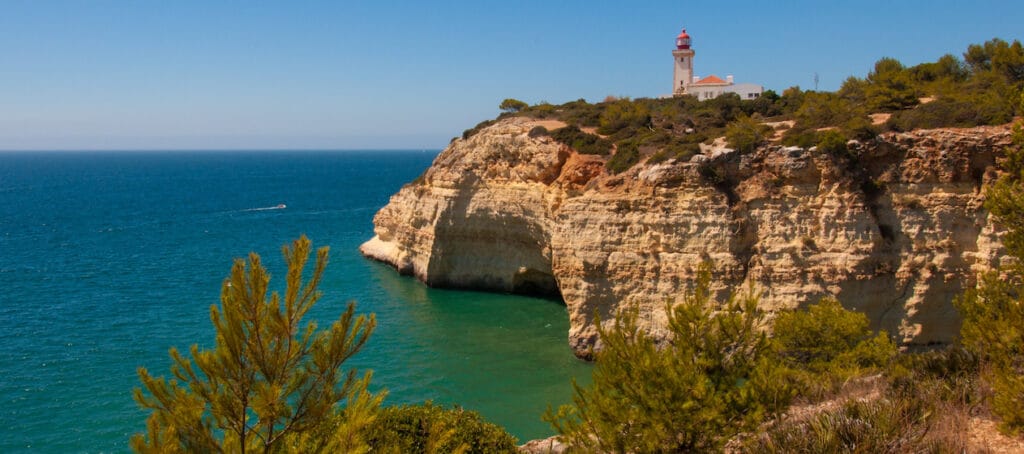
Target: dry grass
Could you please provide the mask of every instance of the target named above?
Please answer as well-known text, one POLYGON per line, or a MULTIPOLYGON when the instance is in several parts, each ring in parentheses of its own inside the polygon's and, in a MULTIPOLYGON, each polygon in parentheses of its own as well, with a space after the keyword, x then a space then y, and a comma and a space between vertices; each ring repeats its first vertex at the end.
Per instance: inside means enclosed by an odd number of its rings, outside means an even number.
POLYGON ((967 422, 967 452, 988 453, 1024 453, 1024 440, 1019 437, 1009 437, 999 432, 997 428, 997 422, 983 417, 972 417, 967 422))
POLYGON ((729 442, 726 453, 754 452, 862 452, 985 453, 1024 453, 1024 438, 1007 436, 999 432, 983 402, 988 394, 984 383, 969 381, 926 380, 916 383, 908 389, 898 389, 884 375, 872 375, 851 380, 834 393, 816 400, 800 399, 780 418, 764 423, 755 434, 743 434, 729 442))

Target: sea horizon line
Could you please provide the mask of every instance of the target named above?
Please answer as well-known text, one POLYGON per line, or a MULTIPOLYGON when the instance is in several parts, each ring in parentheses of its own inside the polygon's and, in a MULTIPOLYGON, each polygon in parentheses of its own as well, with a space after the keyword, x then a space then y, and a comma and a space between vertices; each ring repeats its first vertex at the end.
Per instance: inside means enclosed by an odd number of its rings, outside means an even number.
POLYGON ((439 152, 444 148, 416 147, 409 148, 144 148, 129 148, 93 149, 89 148, 77 149, 70 148, 66 149, 0 149, 0 154, 69 153, 221 153, 244 152, 270 153, 293 152, 328 152, 332 153, 357 152, 439 152))

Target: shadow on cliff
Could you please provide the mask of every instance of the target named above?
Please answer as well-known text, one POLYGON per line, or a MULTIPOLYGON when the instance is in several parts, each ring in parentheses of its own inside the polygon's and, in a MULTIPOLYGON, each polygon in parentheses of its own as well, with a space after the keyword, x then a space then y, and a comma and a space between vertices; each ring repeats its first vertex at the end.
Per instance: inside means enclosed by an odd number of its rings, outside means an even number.
POLYGON ((461 190, 449 200, 449 205, 439 217, 435 229, 435 238, 427 271, 427 284, 431 286, 510 293, 538 297, 565 304, 553 273, 551 257, 547 246, 550 236, 543 223, 543 204, 530 205, 526 198, 511 203, 497 204, 491 202, 474 204, 474 200, 489 194, 476 175, 468 174, 459 185, 461 190))
MULTIPOLYGON (((898 212, 894 205, 893 196, 884 181, 899 181, 901 157, 905 152, 889 143, 866 149, 866 154, 850 159, 840 159, 835 163, 842 166, 863 195, 864 206, 874 223, 869 233, 873 238, 873 246, 868 258, 858 265, 854 276, 841 282, 837 298, 848 308, 875 315, 871 320, 873 329, 885 329, 899 343, 909 347, 918 347, 943 344, 949 341, 949 333, 959 332, 960 318, 953 304, 953 298, 965 290, 964 282, 971 274, 970 265, 961 254, 948 254, 943 259, 942 268, 953 274, 943 274, 934 263, 905 262, 907 258, 921 255, 914 247, 915 239, 907 235, 902 224, 909 217, 898 212), (847 301, 860 301, 859 306, 850 305, 847 301), (917 294, 920 287, 925 289, 923 293, 917 294)), ((983 153, 973 153, 967 163, 945 183, 972 182, 976 191, 981 191, 981 179, 987 168, 994 165, 994 157, 990 149, 983 153)), ((953 243, 960 252, 977 250, 977 243, 968 239, 980 237, 980 223, 975 225, 955 225, 950 230, 959 234, 953 243)), ((933 261, 937 259, 934 252, 926 255, 933 261)))

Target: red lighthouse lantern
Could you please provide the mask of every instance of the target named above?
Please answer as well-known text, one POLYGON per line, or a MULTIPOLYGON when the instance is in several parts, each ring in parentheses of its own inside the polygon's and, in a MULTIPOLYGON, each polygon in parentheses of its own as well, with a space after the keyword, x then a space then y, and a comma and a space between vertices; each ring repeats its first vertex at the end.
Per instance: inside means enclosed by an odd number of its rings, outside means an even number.
POLYGON ((690 49, 691 43, 691 39, 684 28, 681 32, 677 37, 676 43, 677 49, 690 49))

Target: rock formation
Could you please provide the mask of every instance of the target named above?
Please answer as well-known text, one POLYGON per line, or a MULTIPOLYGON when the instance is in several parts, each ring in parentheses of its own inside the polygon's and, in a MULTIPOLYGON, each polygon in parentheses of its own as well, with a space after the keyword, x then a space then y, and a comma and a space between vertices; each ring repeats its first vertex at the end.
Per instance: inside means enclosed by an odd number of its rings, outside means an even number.
POLYGON ((1008 126, 887 133, 868 143, 851 142, 849 155, 773 145, 745 154, 719 149, 706 151, 685 162, 642 163, 618 175, 608 174, 601 156, 581 155, 547 136, 533 137, 527 133, 541 122, 522 117, 501 120, 467 139, 455 140, 420 178, 402 188, 375 217, 375 236, 360 248, 366 256, 388 263, 430 285, 562 296, 570 319, 569 343, 581 357, 596 342, 595 315, 606 321, 627 305, 638 305, 643 326, 656 334, 662 331, 666 303, 692 285, 698 263, 713 261, 715 291, 744 290, 749 284, 764 295, 760 302, 767 310, 794 308, 832 295, 848 308, 866 312, 876 328, 886 329, 906 346, 949 342, 960 328, 952 299, 975 282, 977 274, 997 264, 1002 257, 999 230, 983 207, 983 186, 995 178, 997 158, 1009 141, 1008 126))

